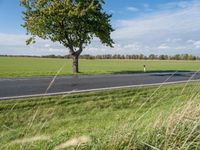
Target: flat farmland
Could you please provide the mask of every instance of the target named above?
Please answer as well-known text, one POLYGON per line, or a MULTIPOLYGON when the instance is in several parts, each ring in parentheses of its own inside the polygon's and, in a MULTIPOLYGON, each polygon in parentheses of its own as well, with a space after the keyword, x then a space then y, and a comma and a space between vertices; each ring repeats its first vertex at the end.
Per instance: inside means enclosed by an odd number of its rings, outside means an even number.
MULTIPOLYGON (((108 74, 131 73, 137 73, 143 71, 143 65, 147 65, 147 72, 158 72, 181 71, 196 71, 200 69, 200 61, 175 61, 171 60, 166 61, 154 60, 88 60, 80 59, 80 74, 85 74, 89 75, 98 74, 108 74)), ((68 59, 61 59, 41 58, 37 58, 17 57, 0 57, 0 77, 29 77, 46 76, 50 76, 55 75, 63 66, 63 68, 58 75, 70 75, 71 73, 72 60, 68 59)))

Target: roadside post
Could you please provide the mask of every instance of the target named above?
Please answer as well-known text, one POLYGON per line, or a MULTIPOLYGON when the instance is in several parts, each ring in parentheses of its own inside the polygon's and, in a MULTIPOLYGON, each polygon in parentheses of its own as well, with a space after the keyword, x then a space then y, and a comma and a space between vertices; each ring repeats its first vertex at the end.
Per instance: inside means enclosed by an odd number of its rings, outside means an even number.
POLYGON ((144 74, 146 71, 146 65, 144 65, 144 74))

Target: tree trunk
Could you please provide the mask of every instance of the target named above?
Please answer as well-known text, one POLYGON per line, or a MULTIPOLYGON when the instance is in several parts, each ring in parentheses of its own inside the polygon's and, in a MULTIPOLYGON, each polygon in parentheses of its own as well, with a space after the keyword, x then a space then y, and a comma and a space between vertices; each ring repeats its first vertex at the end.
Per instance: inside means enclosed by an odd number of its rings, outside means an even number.
POLYGON ((73 62, 72 69, 73 73, 75 74, 79 73, 79 57, 82 52, 83 48, 82 46, 83 44, 84 43, 80 42, 79 50, 78 51, 74 51, 73 46, 71 46, 71 50, 70 51, 73 58, 73 62))
POLYGON ((79 55, 74 55, 73 58, 73 66, 72 64, 73 73, 75 74, 79 73, 79 65, 78 61, 79 55))

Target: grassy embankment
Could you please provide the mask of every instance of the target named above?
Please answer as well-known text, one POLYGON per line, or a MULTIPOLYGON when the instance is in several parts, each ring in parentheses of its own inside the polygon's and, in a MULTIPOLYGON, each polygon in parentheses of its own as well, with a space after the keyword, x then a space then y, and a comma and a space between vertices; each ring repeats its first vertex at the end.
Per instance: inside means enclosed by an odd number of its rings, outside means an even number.
POLYGON ((0 101, 0 149, 58 149, 62 148, 77 149, 167 149, 200 149, 200 89, 199 82, 189 84, 184 84, 136 89, 129 89, 108 91, 80 94, 76 94, 43 98, 34 98, 30 100, 6 101, 0 101))
MULTIPOLYGON (((143 70, 143 65, 145 64, 147 65, 147 69, 149 72, 160 71, 195 71, 200 69, 200 61, 155 61, 147 60, 149 61, 139 60, 80 60, 80 68, 81 74, 105 74, 114 73, 112 74, 119 73, 127 73, 142 72, 143 70)), ((72 64, 71 60, 59 59, 54 59, 34 58, 30 58, 8 57, 0 57, 0 77, 20 77, 43 76, 50 76, 55 75, 58 70, 63 66, 64 67, 62 71, 61 71, 59 75, 67 75, 71 74, 71 64, 72 64)))

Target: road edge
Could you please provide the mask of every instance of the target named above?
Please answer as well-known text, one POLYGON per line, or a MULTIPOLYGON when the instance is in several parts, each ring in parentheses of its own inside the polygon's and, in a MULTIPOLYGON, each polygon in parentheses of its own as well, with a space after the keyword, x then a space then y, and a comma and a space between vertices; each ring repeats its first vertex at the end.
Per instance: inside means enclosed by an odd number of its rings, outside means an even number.
POLYGON ((91 89, 85 90, 76 90, 64 92, 49 93, 45 94, 40 94, 26 95, 20 96, 4 97, 0 97, 0 100, 12 100, 28 98, 44 97, 53 96, 62 95, 71 94, 80 93, 93 92, 109 90, 122 89, 130 88, 145 87, 156 86, 165 85, 169 85, 185 83, 196 82, 200 81, 200 79, 196 79, 198 80, 190 80, 180 81, 168 82, 160 83, 148 84, 134 85, 124 86, 120 86, 104 88, 91 89))

